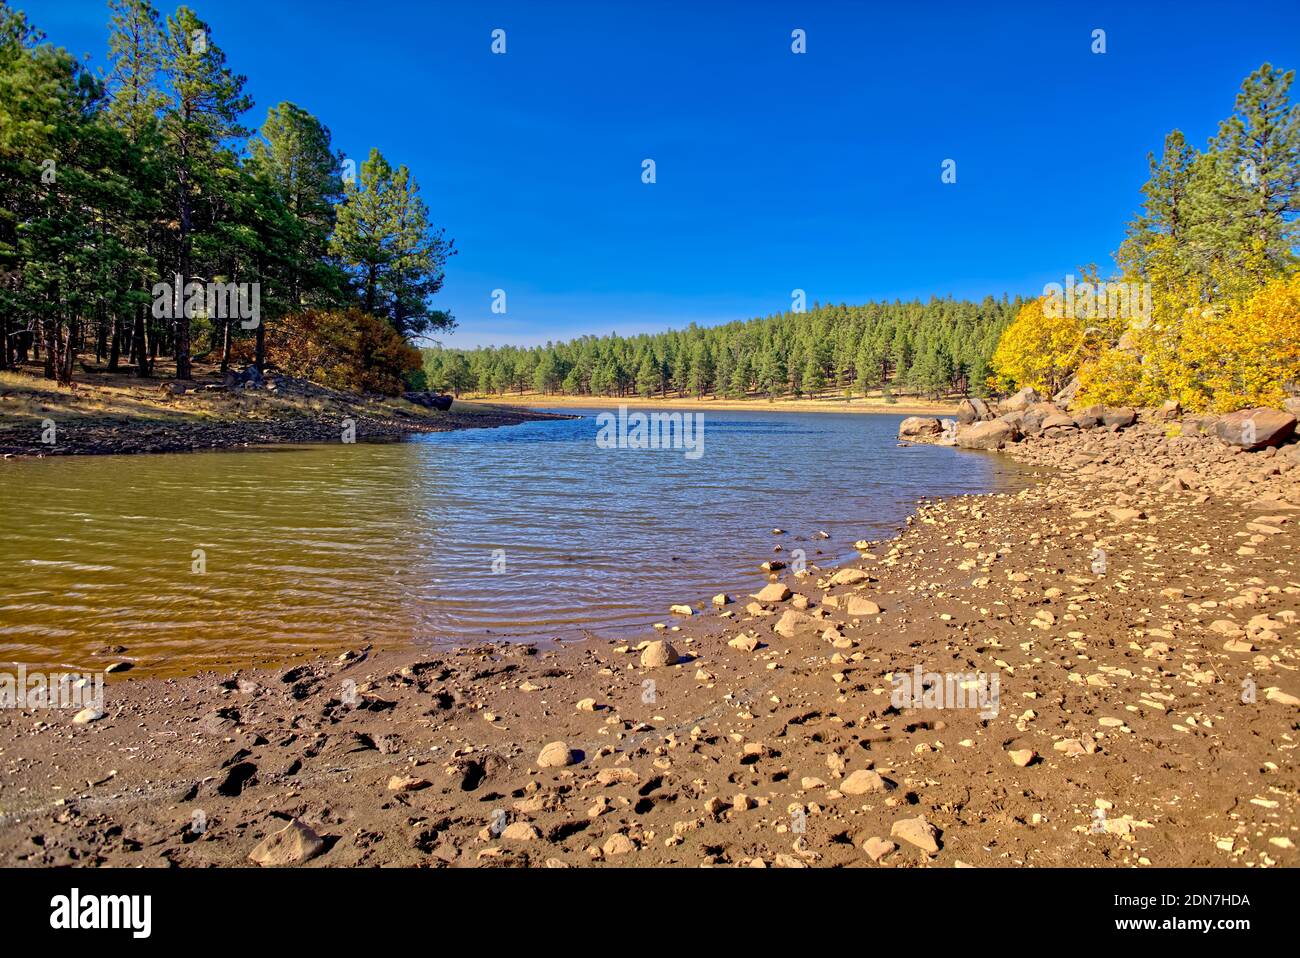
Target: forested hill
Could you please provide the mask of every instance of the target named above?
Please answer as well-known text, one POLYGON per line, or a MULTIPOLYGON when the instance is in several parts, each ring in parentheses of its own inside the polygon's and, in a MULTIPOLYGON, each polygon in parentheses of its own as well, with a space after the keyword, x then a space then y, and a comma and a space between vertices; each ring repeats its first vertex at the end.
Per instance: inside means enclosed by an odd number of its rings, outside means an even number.
POLYGON ((989 362, 1001 334, 1025 301, 1005 297, 974 302, 935 298, 927 302, 871 302, 859 306, 814 304, 811 309, 703 328, 694 325, 658 334, 593 336, 535 347, 487 347, 466 351, 435 348, 425 351, 425 370, 430 386, 440 389, 498 394, 514 390, 600 396, 804 396, 851 391, 860 394, 876 389, 935 397, 953 393, 983 394, 990 371, 989 362))

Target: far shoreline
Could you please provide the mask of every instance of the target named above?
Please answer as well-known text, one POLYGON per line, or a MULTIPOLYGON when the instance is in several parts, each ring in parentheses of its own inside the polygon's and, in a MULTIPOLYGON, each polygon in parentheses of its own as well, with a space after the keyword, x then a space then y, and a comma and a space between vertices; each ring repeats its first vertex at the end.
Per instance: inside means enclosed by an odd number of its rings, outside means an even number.
POLYGON ((756 411, 874 414, 910 416, 956 416, 957 404, 942 402, 910 402, 884 403, 877 399, 841 400, 755 400, 668 398, 572 396, 526 393, 521 395, 500 397, 466 394, 461 401, 530 409, 583 408, 616 409, 621 406, 649 409, 679 409, 699 411, 756 411))

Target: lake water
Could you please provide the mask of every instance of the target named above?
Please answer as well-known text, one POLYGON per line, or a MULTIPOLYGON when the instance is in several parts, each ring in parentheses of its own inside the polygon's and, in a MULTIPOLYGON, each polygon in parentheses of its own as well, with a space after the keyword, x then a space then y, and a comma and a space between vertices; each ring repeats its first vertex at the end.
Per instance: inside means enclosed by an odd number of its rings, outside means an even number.
POLYGON ((0 661, 94 668, 106 661, 91 654, 107 646, 122 645, 142 673, 282 661, 297 653, 378 644, 456 642, 501 637, 536 640, 648 634, 648 625, 668 618, 668 605, 761 586, 758 563, 803 549, 814 564, 851 556, 854 540, 890 536, 917 498, 1007 489, 1025 482, 1015 464, 995 456, 933 447, 897 448, 898 415, 750 412, 706 412, 703 454, 693 459, 683 451, 600 447, 594 409, 581 419, 421 436, 402 444, 321 446, 174 455, 56 458, 0 462, 0 661))

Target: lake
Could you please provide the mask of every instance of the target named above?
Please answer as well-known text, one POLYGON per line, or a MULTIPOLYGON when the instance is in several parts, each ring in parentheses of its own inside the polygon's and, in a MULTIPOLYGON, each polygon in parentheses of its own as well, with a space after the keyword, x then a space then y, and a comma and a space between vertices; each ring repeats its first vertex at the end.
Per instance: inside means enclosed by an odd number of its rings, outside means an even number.
POLYGON ((1001 457, 937 447, 897 447, 898 415, 706 411, 701 455, 678 449, 605 448, 593 409, 584 418, 418 436, 405 443, 286 447, 236 452, 14 460, 0 464, 0 661, 88 668, 103 667, 94 651, 120 644, 139 672, 168 673, 278 662, 311 651, 414 642, 457 643, 483 639, 541 640, 648 635, 651 623, 668 619, 668 605, 760 587, 759 562, 804 551, 810 564, 852 557, 854 540, 886 538, 904 520, 916 498, 1002 490, 1025 483, 1023 470, 1001 457))

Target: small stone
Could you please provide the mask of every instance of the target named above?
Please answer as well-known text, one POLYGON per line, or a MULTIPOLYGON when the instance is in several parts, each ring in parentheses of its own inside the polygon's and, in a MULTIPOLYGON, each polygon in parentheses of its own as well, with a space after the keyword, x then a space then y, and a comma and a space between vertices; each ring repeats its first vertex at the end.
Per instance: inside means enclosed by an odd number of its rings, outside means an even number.
POLYGON ((324 850, 324 842, 311 828, 294 818, 282 829, 267 837, 250 852, 249 859, 259 865, 267 867, 281 867, 299 864, 319 855, 324 850))
POLYGON ((570 748, 562 740, 547 744, 541 751, 537 759, 537 765, 542 768, 553 767, 564 767, 578 763, 578 753, 570 748))
POLYGON ((387 788, 391 791, 414 791, 427 787, 431 784, 426 780, 417 777, 394 775, 387 781, 387 788))
POLYGON ((876 836, 867 839, 863 844, 863 849, 874 862, 878 862, 883 858, 896 850, 898 846, 893 842, 876 836))
POLYGON ((675 664, 678 659, 678 653, 670 643, 664 640, 656 640, 647 644, 642 653, 640 660, 642 667, 649 668, 665 667, 675 664))
POLYGON ((934 826, 927 822, 923 815, 908 819, 902 819, 894 822, 891 828, 891 837, 898 837, 920 849, 928 854, 936 854, 939 849, 936 839, 939 832, 934 826))
POLYGON ((1020 767, 1026 767, 1032 763, 1038 754, 1032 749, 1022 749, 1020 750, 1011 750, 1006 752, 1012 763, 1020 767))
POLYGON ((885 791, 888 787, 886 782, 876 771, 859 769, 847 776, 838 786, 839 791, 847 795, 860 795, 881 792, 885 791))
POLYGON ((727 644, 731 647, 746 652, 752 652, 758 647, 758 641, 755 637, 748 635, 740 635, 730 640, 727 644))
POLYGON ((105 713, 100 709, 93 707, 88 707, 78 711, 71 720, 73 724, 84 725, 98 720, 104 717, 105 713))
POLYGON ((522 842, 533 841, 541 838, 541 833, 539 829, 530 823, 517 821, 510 824, 502 831, 501 838, 508 841, 517 841, 522 842))
POLYGON ((602 846, 603 853, 610 856, 629 853, 636 850, 636 845, 629 837, 621 833, 617 833, 609 837, 602 846))
POLYGON ((875 602, 860 596, 851 596, 848 600, 845 611, 851 617, 874 616, 880 614, 881 610, 880 606, 875 602))
POLYGON ((763 587, 758 593, 754 594, 754 598, 761 602, 780 602, 785 601, 791 597, 791 591, 784 583, 778 582, 772 582, 763 587))

